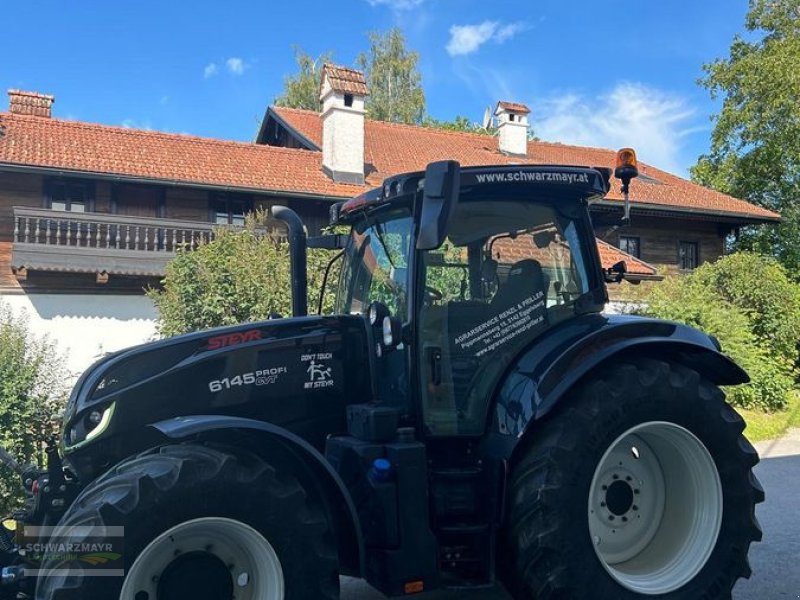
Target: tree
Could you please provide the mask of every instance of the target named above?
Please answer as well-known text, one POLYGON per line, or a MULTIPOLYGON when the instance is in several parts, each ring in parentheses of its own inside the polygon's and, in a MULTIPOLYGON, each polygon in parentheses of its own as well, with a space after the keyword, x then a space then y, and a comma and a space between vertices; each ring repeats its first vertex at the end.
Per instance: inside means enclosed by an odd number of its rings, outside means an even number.
POLYGON ((800 340, 800 285, 791 280, 785 268, 772 258, 746 252, 736 252, 711 263, 704 264, 690 275, 700 283, 746 314, 750 321, 753 334, 765 345, 769 347, 771 355, 784 357, 791 365, 798 361, 798 344, 800 340))
MULTIPOLYGON (((54 343, 46 339, 38 338, 32 334, 25 319, 14 315, 7 305, 0 303, 0 442, 15 458, 21 464, 36 464, 43 467, 44 457, 42 441, 57 430, 57 422, 66 401, 66 387, 64 383, 68 375, 64 367, 64 358, 56 350, 54 343)), ((4 466, 0 466, 0 517, 10 514, 11 510, 21 506, 23 498, 20 477, 4 466)))
POLYGON ((425 127, 440 129, 450 131, 484 134, 489 135, 494 135, 498 132, 495 127, 484 128, 479 124, 470 120, 467 116, 458 115, 451 121, 439 120, 427 114, 420 124, 425 127))
POLYGON ((284 81, 284 92, 275 99, 275 105, 316 111, 320 109, 319 95, 322 66, 327 62, 331 62, 332 56, 331 52, 324 53, 315 59, 305 52, 299 47, 295 45, 294 50, 298 71, 295 75, 287 76, 284 81))
POLYGON ((736 406, 759 409, 769 412, 785 408, 789 394, 795 387, 797 352, 797 332, 800 327, 800 285, 787 280, 785 272, 777 265, 754 255, 736 253, 712 263, 706 263, 689 275, 667 278, 664 282, 646 289, 632 311, 688 324, 716 337, 725 353, 734 359, 751 377, 750 383, 726 389, 730 402, 736 406))
MULTIPOLYGON (((161 289, 147 292, 159 311, 158 331, 161 335, 168 336, 215 327, 265 319, 276 313, 286 316, 291 314, 291 300, 288 244, 272 232, 280 231, 276 222, 268 221, 264 212, 258 211, 248 217, 244 229, 224 227, 216 229, 212 241, 202 244, 194 250, 182 248, 167 267, 161 289)), ((323 277, 328 261, 333 255, 326 250, 308 249, 308 296, 309 312, 316 312, 323 277)), ((333 296, 326 293, 323 310, 328 313, 332 308, 333 296)), ((337 280, 338 270, 332 269, 327 290, 331 289, 337 280)))
POLYGON ((370 94, 366 105, 367 115, 370 119, 411 124, 420 123, 425 113, 425 98, 421 83, 421 75, 417 68, 419 54, 407 50, 404 36, 399 28, 394 28, 383 34, 375 31, 369 34, 370 49, 368 53, 361 53, 357 59, 357 65, 364 72, 370 94))
POLYGON ((773 254, 790 270, 795 278, 800 278, 800 142, 800 0, 751 0, 745 23, 749 40, 737 35, 730 48, 730 56, 703 66, 706 74, 700 82, 714 98, 722 97, 722 109, 716 117, 709 154, 703 155, 692 169, 692 178, 700 183, 782 213, 783 221, 778 227, 754 227, 742 232, 737 247, 773 254))

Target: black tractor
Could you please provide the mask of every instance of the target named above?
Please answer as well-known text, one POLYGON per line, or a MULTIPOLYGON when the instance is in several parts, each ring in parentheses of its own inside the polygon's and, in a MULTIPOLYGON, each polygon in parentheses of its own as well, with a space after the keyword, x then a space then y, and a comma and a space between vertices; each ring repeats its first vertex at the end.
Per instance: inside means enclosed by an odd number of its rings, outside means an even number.
MULTIPOLYGON (((759 457, 742 435, 744 424, 718 387, 748 382, 747 374, 722 353, 717 340, 679 323, 602 313, 608 298, 606 284, 626 278, 624 264, 602 269, 588 207, 609 192, 612 169, 560 166, 461 167, 455 161, 428 164, 426 171, 391 177, 379 188, 332 207, 331 222, 350 231, 307 239, 297 214, 278 206, 272 214, 289 228, 294 316, 182 335, 116 353, 99 361, 79 379, 69 399, 59 443, 49 442, 47 469, 20 468, 30 501, 15 517, 17 532, 0 529, 4 597, 49 600, 312 600, 340 598, 339 574, 361 577, 389 597, 440 589, 488 588, 500 581, 516 599, 729 599, 737 578, 749 576, 748 548, 762 536, 753 510, 764 494, 751 470, 759 457), (337 250, 340 263, 335 315, 306 316, 306 245, 337 250)), ((626 187, 636 172, 634 153, 621 151, 616 174, 626 187)))

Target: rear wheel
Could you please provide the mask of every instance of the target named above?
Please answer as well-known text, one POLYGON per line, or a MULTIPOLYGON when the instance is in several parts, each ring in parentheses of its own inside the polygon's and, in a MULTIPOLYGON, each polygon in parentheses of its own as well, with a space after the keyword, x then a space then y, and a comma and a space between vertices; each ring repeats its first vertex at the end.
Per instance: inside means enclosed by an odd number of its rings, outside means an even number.
POLYGON ((46 562, 35 593, 38 600, 88 599, 97 600, 218 600, 225 597, 240 600, 299 600, 311 597, 332 600, 339 597, 336 548, 327 519, 292 474, 277 470, 255 455, 196 445, 166 446, 123 462, 88 487, 64 516, 58 528, 74 543, 90 533, 86 527, 124 527, 124 577, 86 575, 80 560, 46 562))
POLYGON ((558 599, 603 598, 627 600, 650 598, 728 599, 737 578, 750 576, 747 554, 750 543, 762 536, 753 512, 755 504, 763 500, 763 493, 751 470, 758 456, 741 434, 744 426, 740 417, 725 403, 722 392, 691 369, 659 361, 643 359, 620 364, 580 387, 570 407, 545 421, 522 450, 513 468, 509 499, 509 517, 504 544, 506 579, 516 598, 558 599))

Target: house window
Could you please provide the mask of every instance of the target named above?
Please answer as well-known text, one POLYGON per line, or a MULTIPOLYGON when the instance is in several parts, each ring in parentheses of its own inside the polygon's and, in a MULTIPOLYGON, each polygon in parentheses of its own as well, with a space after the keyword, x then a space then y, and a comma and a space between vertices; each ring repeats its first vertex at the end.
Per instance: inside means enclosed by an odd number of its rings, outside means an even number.
POLYGON ((211 219, 215 224, 243 226, 245 221, 245 215, 253 210, 253 203, 252 198, 246 195, 227 193, 214 193, 211 198, 211 219))
POLYGON ((640 238, 631 236, 620 236, 619 241, 619 248, 623 251, 637 258, 640 258, 640 238))
POLYGON ((679 241, 678 260, 678 265, 681 270, 690 270, 695 269, 698 265, 698 244, 695 242, 691 242, 679 241))
POLYGON ((93 187, 90 182, 75 180, 51 180, 46 183, 46 202, 47 208, 56 211, 83 212, 92 211, 94 208, 93 187))
POLYGON ((344 105, 347 107, 352 107, 353 105, 353 95, 351 94, 345 94, 344 97, 344 105))

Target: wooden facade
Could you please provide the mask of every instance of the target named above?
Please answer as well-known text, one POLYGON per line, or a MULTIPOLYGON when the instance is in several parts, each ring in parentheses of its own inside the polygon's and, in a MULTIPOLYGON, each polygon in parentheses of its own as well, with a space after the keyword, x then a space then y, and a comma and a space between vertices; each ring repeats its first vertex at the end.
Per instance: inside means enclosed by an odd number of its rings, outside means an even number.
POLYGON ((661 274, 676 274, 690 269, 681 269, 680 258, 682 245, 694 245, 697 249, 697 265, 715 260, 725 253, 725 239, 731 229, 714 221, 686 218, 642 216, 633 214, 630 226, 615 228, 606 228, 598 227, 596 232, 599 238, 617 247, 627 251, 623 238, 638 240, 638 254, 632 253, 638 258, 656 267, 661 274))
MULTIPOLYGON (((241 216, 238 212, 284 203, 300 213, 312 236, 327 224, 329 203, 321 200, 267 196, 181 185, 157 185, 89 178, 61 177, 13 171, 0 171, 0 291, 7 293, 29 291, 103 293, 141 293, 145 287, 158 285, 166 264, 179 246, 209 239, 217 223, 241 224, 241 216)), ((626 243, 634 242, 638 258, 656 267, 661 275, 684 272, 681 252, 690 249, 697 264, 717 259, 724 253, 726 236, 732 231, 732 226, 712 217, 639 215, 634 213, 631 225, 621 228, 597 225, 597 236, 614 246, 629 251, 626 243)), ((611 291, 614 298, 626 295, 617 289, 611 291)), ((596 222, 608 221, 598 213, 596 222)))
POLYGON ((97 178, 58 177, 35 173, 0 171, 0 291, 7 293, 31 291, 102 293, 141 293, 146 286, 158 285, 166 264, 179 246, 196 244, 213 236, 213 227, 219 224, 240 225, 243 220, 243 213, 277 204, 290 205, 303 219, 312 236, 328 223, 329 204, 323 201, 269 196, 187 186, 146 184, 97 178))

